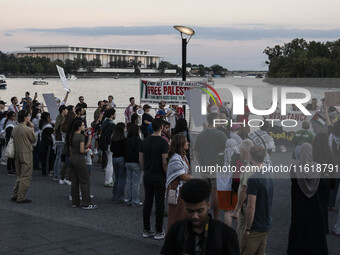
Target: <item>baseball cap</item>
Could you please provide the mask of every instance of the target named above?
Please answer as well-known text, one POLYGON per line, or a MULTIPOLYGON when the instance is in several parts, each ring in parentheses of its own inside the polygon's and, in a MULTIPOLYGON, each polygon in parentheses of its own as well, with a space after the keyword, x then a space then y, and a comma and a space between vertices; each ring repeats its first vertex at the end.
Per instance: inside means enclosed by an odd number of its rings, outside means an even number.
POLYGON ((0 100, 0 104, 6 105, 5 104, 8 102, 5 102, 2 100, 0 100))

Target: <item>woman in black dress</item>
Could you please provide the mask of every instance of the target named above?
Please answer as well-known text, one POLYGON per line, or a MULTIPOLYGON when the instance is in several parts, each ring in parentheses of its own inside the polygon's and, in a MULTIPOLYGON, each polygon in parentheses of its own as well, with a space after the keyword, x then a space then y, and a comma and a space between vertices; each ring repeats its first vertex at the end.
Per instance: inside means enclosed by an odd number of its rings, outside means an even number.
POLYGON ((292 255, 302 255, 306 254, 311 255, 327 255, 328 252, 326 236, 321 204, 318 189, 320 181, 320 174, 304 171, 304 168, 315 169, 316 165, 313 161, 312 145, 308 143, 301 144, 301 152, 300 159, 295 166, 291 170, 291 181, 292 185, 291 190, 291 223, 290 227, 287 254, 292 255))

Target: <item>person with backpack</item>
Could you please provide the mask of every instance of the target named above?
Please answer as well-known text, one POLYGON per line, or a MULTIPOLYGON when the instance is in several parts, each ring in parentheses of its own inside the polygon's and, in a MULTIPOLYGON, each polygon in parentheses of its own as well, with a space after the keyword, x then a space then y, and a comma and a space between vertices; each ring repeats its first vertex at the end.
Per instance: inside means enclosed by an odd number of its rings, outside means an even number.
MULTIPOLYGON (((218 205, 219 210, 224 210, 224 223, 229 226, 232 226, 232 222, 231 213, 235 208, 237 201, 237 190, 234 190, 232 186, 233 177, 234 173, 230 170, 226 171, 218 172, 216 174, 217 189, 218 205)), ((228 169, 236 166, 233 166, 232 161, 236 162, 239 157, 239 154, 236 141, 233 139, 228 139, 226 143, 226 147, 224 153, 224 163, 221 167, 225 166, 228 169)))
POLYGON ((99 139, 99 148, 104 152, 102 156, 106 156, 107 162, 107 164, 105 170, 105 184, 104 182, 105 187, 113 187, 113 168, 112 157, 112 153, 110 150, 110 142, 111 136, 115 126, 115 124, 113 121, 115 118, 115 112, 116 112, 114 108, 111 108, 105 111, 104 120, 101 126, 101 135, 99 139))
MULTIPOLYGON (((7 114, 7 118, 5 122, 4 121, 4 126, 6 142, 6 146, 7 146, 12 135, 12 132, 15 126, 16 127, 18 125, 17 120, 17 114, 13 111, 9 111, 7 114)), ((8 175, 13 176, 17 175, 16 174, 15 159, 13 158, 7 158, 7 167, 8 175)))
POLYGON ((55 142, 56 148, 56 156, 54 166, 54 179, 58 179, 60 184, 64 184, 64 180, 61 180, 61 173, 60 175, 61 169, 61 156, 63 152, 65 141, 63 141, 62 137, 61 128, 60 130, 61 125, 64 121, 68 111, 66 106, 62 104, 59 108, 59 115, 57 116, 54 128, 55 128, 55 134, 56 144, 55 142))

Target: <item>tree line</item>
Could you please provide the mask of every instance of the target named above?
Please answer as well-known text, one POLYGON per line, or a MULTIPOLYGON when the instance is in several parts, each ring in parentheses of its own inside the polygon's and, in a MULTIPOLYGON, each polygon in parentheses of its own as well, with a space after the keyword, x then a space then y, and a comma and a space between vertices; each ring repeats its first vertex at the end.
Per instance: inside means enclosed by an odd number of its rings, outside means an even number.
POLYGON ((272 48, 268 47, 263 51, 268 57, 268 61, 264 62, 270 67, 267 74, 269 78, 340 78, 340 39, 335 41, 319 42, 313 41, 307 42, 303 39, 296 38, 290 42, 283 45, 284 46, 277 45, 272 48))

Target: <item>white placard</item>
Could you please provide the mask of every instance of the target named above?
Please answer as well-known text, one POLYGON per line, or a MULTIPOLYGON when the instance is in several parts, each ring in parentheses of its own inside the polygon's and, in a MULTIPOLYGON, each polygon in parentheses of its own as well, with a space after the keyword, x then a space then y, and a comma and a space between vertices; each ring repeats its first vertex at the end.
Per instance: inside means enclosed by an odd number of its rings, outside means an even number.
POLYGON ((67 79, 65 75, 64 70, 63 68, 57 65, 56 66, 58 71, 62 84, 63 88, 67 91, 70 92, 69 86, 67 82, 67 79))
POLYGON ((51 119, 55 121, 59 113, 58 107, 56 103, 54 94, 53 93, 49 93, 47 94, 42 94, 46 105, 48 110, 48 111, 50 114, 51 119))

